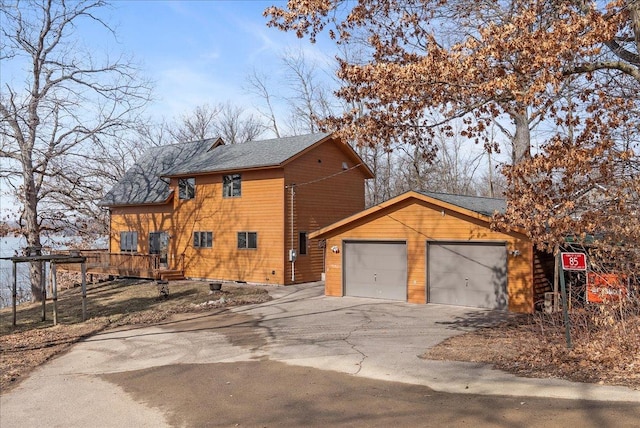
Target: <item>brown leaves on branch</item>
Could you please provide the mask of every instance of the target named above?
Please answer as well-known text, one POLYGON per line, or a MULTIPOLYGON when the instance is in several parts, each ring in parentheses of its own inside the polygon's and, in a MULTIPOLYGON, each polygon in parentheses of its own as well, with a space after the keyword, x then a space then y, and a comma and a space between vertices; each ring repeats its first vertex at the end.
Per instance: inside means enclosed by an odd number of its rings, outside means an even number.
POLYGON ((640 4, 633 0, 598 2, 537 0, 523 1, 404 0, 396 1, 289 0, 285 8, 271 7, 265 13, 271 26, 315 40, 325 30, 340 43, 360 46, 366 54, 356 60, 340 59, 338 75, 343 85, 336 94, 356 108, 327 122, 327 126, 339 129, 343 136, 365 146, 393 147, 395 142, 410 143, 427 152, 434 147, 434 136, 449 132, 451 119, 463 124, 460 135, 490 148, 494 140, 488 131, 495 123, 511 141, 513 165, 504 169, 510 183, 508 211, 497 225, 524 228, 539 247, 552 247, 567 235, 599 240, 609 253, 619 251, 623 241, 628 251, 640 235, 638 216, 638 148, 640 129, 640 70, 633 58, 640 58, 640 4))
MULTIPOLYGON (((290 0, 285 8, 272 7, 265 11, 272 26, 314 39, 325 27, 331 25, 340 41, 349 42, 355 33, 366 39, 371 57, 360 63, 341 62, 338 77, 345 83, 337 94, 349 103, 363 103, 367 113, 350 112, 331 125, 345 129, 345 134, 364 144, 380 144, 392 137, 418 143, 415 133, 424 133, 429 141, 428 129, 439 124, 424 117, 426 109, 434 109, 443 113, 446 118, 453 118, 471 112, 484 123, 512 110, 527 106, 532 109, 546 109, 551 99, 562 90, 568 72, 578 72, 592 58, 601 54, 604 42, 611 40, 628 24, 629 13, 623 1, 610 2, 603 10, 583 6, 582 2, 514 1, 498 5, 492 1, 479 2, 412 0, 394 2, 362 0, 353 3, 336 0, 290 0), (443 34, 439 27, 445 20, 459 23, 458 34, 443 34)), ((485 129, 470 127, 468 133, 471 138, 482 138, 485 129)))

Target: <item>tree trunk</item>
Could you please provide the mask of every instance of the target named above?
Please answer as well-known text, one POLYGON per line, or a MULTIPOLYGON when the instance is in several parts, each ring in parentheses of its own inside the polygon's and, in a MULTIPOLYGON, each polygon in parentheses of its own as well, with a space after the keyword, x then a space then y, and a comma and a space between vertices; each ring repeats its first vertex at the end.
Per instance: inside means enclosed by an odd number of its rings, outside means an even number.
POLYGON ((512 165, 515 165, 531 157, 531 153, 530 149, 531 143, 531 138, 529 126, 529 120, 526 108, 511 114, 511 116, 516 126, 515 134, 513 138, 512 157, 512 165))
MULTIPOLYGON (((28 255, 37 255, 41 254, 42 243, 41 245, 40 227, 38 221, 38 211, 37 192, 35 188, 35 180, 32 174, 25 167, 24 182, 24 198, 25 196, 23 216, 26 225, 25 236, 27 244, 28 255)), ((42 301, 43 297, 41 286, 42 276, 42 263, 33 261, 30 265, 30 283, 33 301, 42 301)))
POLYGON ((636 53, 640 58, 640 1, 637 0, 633 1, 629 1, 628 6, 630 17, 631 24, 634 35, 636 47, 636 53))

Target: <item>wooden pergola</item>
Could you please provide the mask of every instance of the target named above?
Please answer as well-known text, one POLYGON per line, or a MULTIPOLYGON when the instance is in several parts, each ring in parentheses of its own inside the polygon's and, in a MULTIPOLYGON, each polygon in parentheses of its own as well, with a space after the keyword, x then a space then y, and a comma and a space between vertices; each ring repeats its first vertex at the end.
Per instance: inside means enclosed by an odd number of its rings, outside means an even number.
POLYGON ((46 255, 34 255, 18 256, 3 258, 5 260, 11 260, 13 264, 12 275, 12 301, 13 327, 17 324, 16 314, 17 292, 17 263, 34 263, 39 262, 42 267, 41 285, 42 297, 42 321, 46 321, 46 263, 49 263, 52 281, 53 321, 55 326, 58 320, 57 305, 57 283, 56 266, 59 264, 81 264, 82 282, 82 320, 86 321, 86 257, 78 255, 80 253, 74 253, 67 255, 58 255, 54 254, 46 255))

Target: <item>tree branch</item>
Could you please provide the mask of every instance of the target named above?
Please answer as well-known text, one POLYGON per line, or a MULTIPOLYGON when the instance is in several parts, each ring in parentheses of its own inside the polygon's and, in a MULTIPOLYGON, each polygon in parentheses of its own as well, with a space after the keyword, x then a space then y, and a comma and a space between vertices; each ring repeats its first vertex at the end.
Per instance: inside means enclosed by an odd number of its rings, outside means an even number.
POLYGON ((617 70, 633 78, 640 83, 640 69, 632 65, 622 61, 600 61, 602 62, 586 63, 567 68, 563 71, 563 75, 568 76, 574 74, 579 74, 592 73, 601 70, 617 70))

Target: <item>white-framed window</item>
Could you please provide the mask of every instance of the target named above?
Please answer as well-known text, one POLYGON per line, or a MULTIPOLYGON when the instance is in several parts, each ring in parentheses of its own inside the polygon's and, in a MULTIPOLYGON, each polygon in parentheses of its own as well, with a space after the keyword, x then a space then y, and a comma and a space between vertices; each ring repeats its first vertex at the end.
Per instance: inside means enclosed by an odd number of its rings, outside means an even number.
POLYGON ((233 174, 231 175, 227 175, 223 176, 223 197, 227 198, 234 197, 241 197, 241 174, 233 174))
POLYGON ((180 178, 178 182, 179 192, 179 199, 183 200, 187 200, 195 198, 195 177, 190 177, 188 178, 180 178))
POLYGON ((137 232, 133 231, 127 231, 123 232, 120 232, 120 252, 137 252, 137 247, 138 241, 137 232))
POLYGON ((213 240, 213 233, 206 231, 197 231, 193 233, 193 246, 196 248, 212 248, 213 240))
POLYGON ((299 250, 298 254, 301 255, 306 255, 307 253, 308 239, 307 232, 299 232, 299 250))
POLYGON ((257 232, 237 232, 237 244, 238 242, 237 249, 257 249, 257 232))

